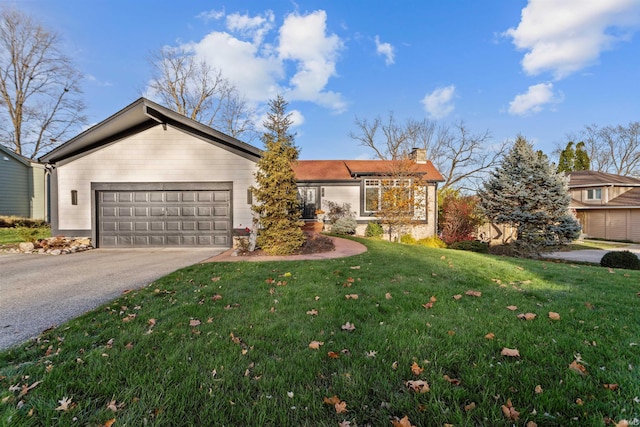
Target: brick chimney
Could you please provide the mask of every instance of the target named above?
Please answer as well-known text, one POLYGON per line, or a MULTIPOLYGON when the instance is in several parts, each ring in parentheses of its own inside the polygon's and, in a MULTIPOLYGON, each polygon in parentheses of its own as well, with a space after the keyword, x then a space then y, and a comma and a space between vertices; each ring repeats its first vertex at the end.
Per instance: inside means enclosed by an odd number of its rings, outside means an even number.
POLYGON ((418 164, 426 164, 427 161, 426 156, 426 149, 422 149, 415 147, 414 147, 411 152, 409 156, 409 158, 418 164))

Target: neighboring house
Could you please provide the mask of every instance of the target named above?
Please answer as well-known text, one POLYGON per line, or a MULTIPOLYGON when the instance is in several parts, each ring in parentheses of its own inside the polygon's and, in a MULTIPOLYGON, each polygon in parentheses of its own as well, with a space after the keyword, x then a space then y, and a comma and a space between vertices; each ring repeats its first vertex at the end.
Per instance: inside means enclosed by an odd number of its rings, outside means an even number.
POLYGON ((46 177, 44 165, 40 164, 18 154, 4 146, 0 145, 0 215, 13 216, 42 220, 47 220, 46 191, 46 177))
POLYGON ((570 207, 575 210, 582 227, 582 232, 585 237, 615 240, 624 240, 636 242, 640 242, 640 179, 601 172, 591 171, 576 171, 568 174, 569 180, 569 188, 572 198, 570 207))
POLYGON ((425 193, 419 198, 421 206, 416 206, 413 213, 415 222, 412 228, 412 235, 417 238, 429 237, 437 234, 437 184, 444 181, 443 177, 426 157, 425 150, 414 150, 411 157, 412 163, 410 169, 400 174, 405 176, 401 179, 396 172, 396 162, 380 160, 301 160, 294 167, 298 183, 300 198, 303 205, 303 219, 309 220, 315 218, 315 211, 319 209, 327 211, 327 200, 339 204, 349 203, 358 223, 357 234, 363 235, 367 224, 371 221, 378 221, 379 203, 386 185, 392 180, 395 185, 409 184, 418 177, 423 180, 425 193))
POLYGON ((43 156, 40 160, 48 164, 51 170, 51 219, 53 235, 89 236, 97 247, 195 246, 231 247, 234 230, 253 226, 249 190, 254 183, 254 172, 262 151, 141 97, 128 106, 43 156))

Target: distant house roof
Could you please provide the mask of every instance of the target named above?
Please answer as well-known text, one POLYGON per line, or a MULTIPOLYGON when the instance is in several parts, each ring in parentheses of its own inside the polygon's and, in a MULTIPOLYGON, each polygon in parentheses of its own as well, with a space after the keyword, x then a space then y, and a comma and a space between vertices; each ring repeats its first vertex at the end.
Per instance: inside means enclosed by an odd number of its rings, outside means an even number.
MULTIPOLYGON (((392 174, 397 168, 398 162, 379 160, 300 160, 293 167, 296 177, 298 181, 345 181, 364 176, 382 176, 392 174)), ((445 180, 429 160, 425 163, 411 163, 408 172, 421 174, 427 181, 434 182, 442 182, 445 180)))
POLYGON ((568 174, 569 178, 569 187, 572 188, 601 186, 640 186, 640 179, 636 178, 602 172, 592 171, 576 171, 568 174))

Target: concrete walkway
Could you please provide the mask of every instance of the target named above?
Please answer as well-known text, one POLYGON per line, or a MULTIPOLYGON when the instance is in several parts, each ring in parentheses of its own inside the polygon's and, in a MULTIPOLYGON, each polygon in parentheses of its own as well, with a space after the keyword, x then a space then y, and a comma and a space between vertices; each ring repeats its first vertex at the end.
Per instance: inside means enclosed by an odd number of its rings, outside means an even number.
POLYGON ((599 264, 602 258, 607 252, 614 251, 620 251, 627 250, 634 253, 640 257, 640 244, 629 244, 628 246, 622 247, 618 247, 605 250, 595 249, 590 249, 560 252, 553 252, 545 255, 544 258, 558 259, 570 261, 585 262, 599 264))

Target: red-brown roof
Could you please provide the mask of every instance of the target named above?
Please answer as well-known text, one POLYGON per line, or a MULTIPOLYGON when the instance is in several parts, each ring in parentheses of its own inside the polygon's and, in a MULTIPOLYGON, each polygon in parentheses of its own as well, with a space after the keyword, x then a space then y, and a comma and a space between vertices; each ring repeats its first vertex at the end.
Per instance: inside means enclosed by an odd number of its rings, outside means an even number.
MULTIPOLYGON (((398 170, 398 162, 379 160, 300 160, 293 167, 296 177, 298 181, 338 181, 351 180, 358 177, 365 176, 378 176, 392 174, 398 170)), ((407 172, 422 174, 427 181, 436 181, 441 182, 445 180, 429 160, 425 163, 411 163, 407 172)))

